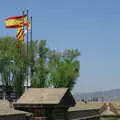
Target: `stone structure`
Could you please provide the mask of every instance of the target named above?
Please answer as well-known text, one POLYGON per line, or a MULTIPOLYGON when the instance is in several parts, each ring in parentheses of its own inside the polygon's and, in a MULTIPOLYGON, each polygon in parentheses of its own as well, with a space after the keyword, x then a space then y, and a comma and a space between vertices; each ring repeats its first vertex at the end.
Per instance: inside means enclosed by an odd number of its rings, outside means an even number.
POLYGON ((26 120, 26 114, 29 114, 26 112, 16 110, 15 111, 13 107, 12 109, 9 105, 9 102, 8 101, 0 100, 0 120, 26 120))
POLYGON ((31 120, 66 120, 68 119, 67 115, 67 111, 69 107, 73 107, 76 104, 74 99, 72 95, 68 89, 66 88, 29 88, 29 89, 25 91, 25 92, 15 104, 14 103, 14 108, 20 110, 26 111, 28 112, 32 112, 33 114, 31 120))

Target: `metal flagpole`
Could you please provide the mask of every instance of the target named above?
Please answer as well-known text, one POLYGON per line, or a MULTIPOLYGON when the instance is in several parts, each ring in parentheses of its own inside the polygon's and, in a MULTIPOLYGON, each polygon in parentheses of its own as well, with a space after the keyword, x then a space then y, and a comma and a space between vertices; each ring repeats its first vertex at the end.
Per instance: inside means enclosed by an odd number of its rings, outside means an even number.
MULTIPOLYGON (((26 12, 22 11, 23 19, 23 21, 22 28, 24 34, 24 17, 25 13, 26 12)), ((21 46, 22 48, 22 45, 21 46)), ((22 49, 21 48, 21 50, 22 50, 22 49)), ((22 51, 21 52, 22 54, 22 51)))
MULTIPOLYGON (((30 25, 31 29, 30 34, 30 38, 31 42, 32 44, 32 20, 32 16, 30 17, 30 21, 31 27, 30 25)), ((31 44, 31 49, 32 47, 32 46, 33 45, 31 44)))
MULTIPOLYGON (((24 21, 25 11, 22 12, 23 18, 23 27, 22 25, 23 29, 23 33, 25 34, 24 21)), ((22 44, 21 46, 21 57, 22 55, 22 44)), ((24 66, 23 64, 22 68, 22 70, 24 66)), ((25 36, 24 39, 25 41, 25 36)), ((25 88, 26 90, 26 85, 25 88)))
POLYGON ((30 18, 30 47, 31 49, 30 48, 31 52, 31 59, 30 57, 31 61, 31 65, 30 72, 31 83, 32 81, 33 69, 33 53, 32 55, 33 51, 32 50, 33 50, 32 46, 33 48, 32 43, 33 45, 32 40, 32 15, 30 18))
MULTIPOLYGON (((27 58, 29 58, 29 45, 28 47, 29 42, 28 29, 28 24, 27 26, 27 58)), ((29 72, 29 68, 27 66, 27 89, 28 87, 28 82, 29 72)), ((27 25, 28 23, 28 8, 27 10, 27 25)))

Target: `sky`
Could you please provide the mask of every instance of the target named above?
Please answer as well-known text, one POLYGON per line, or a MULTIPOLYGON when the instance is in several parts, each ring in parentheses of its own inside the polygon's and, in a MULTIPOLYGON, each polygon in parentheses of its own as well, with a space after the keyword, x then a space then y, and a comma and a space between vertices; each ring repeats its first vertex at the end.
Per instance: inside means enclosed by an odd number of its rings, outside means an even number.
POLYGON ((53 49, 61 51, 65 49, 77 48, 81 52, 81 56, 78 58, 80 61, 80 76, 77 81, 77 82, 73 91, 79 93, 86 92, 103 91, 118 88, 120 88, 120 0, 1 0, 0 9, 0 37, 9 36, 15 36, 16 30, 12 29, 5 29, 4 24, 4 19, 8 17, 18 15, 22 15, 22 11, 28 9, 30 14, 28 15, 33 16, 33 40, 48 40, 48 46, 53 49))

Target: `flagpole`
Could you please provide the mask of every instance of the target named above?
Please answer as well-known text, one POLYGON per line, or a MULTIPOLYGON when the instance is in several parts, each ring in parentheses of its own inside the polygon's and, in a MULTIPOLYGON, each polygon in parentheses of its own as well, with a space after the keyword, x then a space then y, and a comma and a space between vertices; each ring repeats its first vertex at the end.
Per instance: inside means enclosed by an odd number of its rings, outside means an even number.
MULTIPOLYGON (((23 29, 23 34, 25 32, 24 23, 24 21, 25 11, 22 11, 23 19, 23 27, 22 25, 23 29)), ((22 48, 23 46, 21 44, 21 56, 22 54, 22 48)), ((24 65, 21 67, 24 68, 24 65)), ((25 36, 24 39, 25 41, 25 36)), ((26 90, 26 87, 25 88, 26 90)))
MULTIPOLYGON (((23 29, 22 27, 23 30, 23 34, 24 32, 24 17, 23 18, 23 23, 22 25, 23 29)), ((22 15, 24 16, 25 14, 25 11, 22 11, 22 15)), ((22 54, 22 50, 21 48, 21 52, 22 54)), ((23 45, 19 46, 22 47, 22 46, 23 45)))
MULTIPOLYGON (((32 17, 31 15, 30 20, 31 24, 30 22, 31 26, 30 37, 31 43, 32 43, 32 17)), ((32 44, 31 44, 31 48, 32 48, 32 44)))
MULTIPOLYGON (((29 58, 29 46, 28 45, 29 41, 28 30, 28 24, 27 26, 27 58, 29 58)), ((28 87, 28 78, 29 74, 28 71, 29 73, 29 68, 27 66, 27 89, 28 87)), ((28 21, 28 8, 27 10, 27 23, 28 21)))
POLYGON ((31 66, 30 71, 31 83, 32 81, 33 69, 33 53, 32 55, 33 50, 32 52, 33 49, 32 46, 33 48, 32 43, 33 45, 32 40, 32 15, 30 18, 30 46, 31 50, 30 48, 31 52, 31 66))

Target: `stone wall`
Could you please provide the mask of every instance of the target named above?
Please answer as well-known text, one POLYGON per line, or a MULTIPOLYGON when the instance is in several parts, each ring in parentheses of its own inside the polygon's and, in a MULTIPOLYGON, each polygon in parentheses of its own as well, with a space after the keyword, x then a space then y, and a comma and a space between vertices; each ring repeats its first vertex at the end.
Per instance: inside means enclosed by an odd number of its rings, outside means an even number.
POLYGON ((52 112, 52 120, 67 120, 67 109, 63 108, 56 108, 58 109, 53 109, 52 112))
POLYGON ((119 114, 117 110, 113 104, 111 103, 109 103, 110 109, 113 113, 118 114, 119 114))
POLYGON ((81 119, 86 119, 95 118, 99 118, 100 117, 99 110, 100 109, 87 109, 89 110, 84 110, 70 111, 68 113, 68 120, 81 119))
POLYGON ((26 120, 25 115, 6 115, 4 116, 0 116, 0 120, 26 120))
POLYGON ((44 109, 37 109, 33 110, 33 114, 30 120, 67 120, 67 109, 65 108, 48 108, 44 109))
POLYGON ((31 117, 31 119, 29 120, 50 120, 46 117, 31 117))
POLYGON ((101 108, 100 108, 99 112, 100 114, 104 112, 106 109, 107 111, 107 104, 105 102, 101 108))

